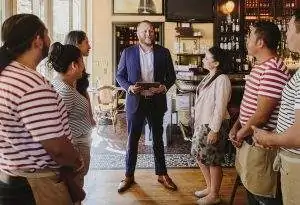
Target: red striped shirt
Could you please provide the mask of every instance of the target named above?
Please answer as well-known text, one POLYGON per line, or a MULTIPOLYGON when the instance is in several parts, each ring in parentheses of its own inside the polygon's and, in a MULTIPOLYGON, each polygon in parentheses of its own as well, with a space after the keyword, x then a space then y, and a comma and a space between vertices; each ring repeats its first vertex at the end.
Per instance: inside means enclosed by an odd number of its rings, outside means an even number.
POLYGON ((39 170, 47 167, 54 168, 59 167, 42 146, 40 141, 60 137, 68 137, 71 141, 71 134, 68 121, 66 108, 61 98, 55 91, 50 83, 38 73, 16 62, 13 62, 3 70, 0 75, 0 169, 4 171, 34 168, 39 170))
MULTIPOLYGON (((281 59, 275 57, 268 60, 261 64, 257 65, 252 69, 250 74, 247 76, 244 94, 243 97, 240 109, 240 114, 239 119, 241 124, 245 125, 250 118, 255 112, 257 108, 257 101, 258 95, 269 97, 276 99, 280 101, 281 97, 281 93, 283 89, 289 78, 286 67, 281 59)), ((273 130, 276 126, 280 104, 279 102, 277 106, 273 111, 268 122, 266 123, 265 128, 271 130, 273 130)))

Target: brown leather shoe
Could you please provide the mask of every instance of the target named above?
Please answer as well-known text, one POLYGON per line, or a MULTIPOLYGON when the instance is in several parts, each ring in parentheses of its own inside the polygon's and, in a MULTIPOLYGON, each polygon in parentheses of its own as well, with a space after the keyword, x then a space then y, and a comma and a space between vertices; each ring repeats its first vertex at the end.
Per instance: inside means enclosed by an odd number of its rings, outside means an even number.
POLYGON ((135 183, 134 180, 134 176, 128 177, 127 176, 122 180, 121 181, 118 187, 118 192, 120 193, 125 191, 131 187, 133 183, 134 184, 135 183))
POLYGON ((158 182, 160 183, 166 188, 170 190, 175 191, 177 190, 177 187, 170 177, 167 175, 161 175, 159 176, 158 177, 158 182))

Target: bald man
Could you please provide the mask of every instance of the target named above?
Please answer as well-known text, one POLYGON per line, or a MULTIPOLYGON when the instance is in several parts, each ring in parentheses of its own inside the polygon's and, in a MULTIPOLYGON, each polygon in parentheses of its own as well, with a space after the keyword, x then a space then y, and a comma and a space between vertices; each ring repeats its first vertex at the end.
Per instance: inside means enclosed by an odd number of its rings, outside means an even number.
POLYGON ((138 144, 144 124, 146 119, 152 133, 155 164, 155 172, 158 177, 158 182, 162 184, 165 188, 172 190, 177 190, 177 187, 168 175, 165 163, 164 149, 162 136, 163 132, 163 118, 167 108, 166 97, 166 93, 170 87, 174 84, 176 78, 171 57, 169 50, 161 46, 154 44, 155 40, 154 25, 148 21, 143 21, 138 24, 137 31, 137 36, 139 40, 138 44, 125 49, 122 54, 119 64, 116 78, 121 87, 127 91, 126 102, 127 127, 128 131, 128 138, 126 158, 126 168, 125 177, 119 185, 118 192, 125 192, 134 182, 134 174, 137 158, 138 148, 138 144), (157 86, 151 87, 147 90, 137 84, 137 82, 151 83, 156 82, 157 86))

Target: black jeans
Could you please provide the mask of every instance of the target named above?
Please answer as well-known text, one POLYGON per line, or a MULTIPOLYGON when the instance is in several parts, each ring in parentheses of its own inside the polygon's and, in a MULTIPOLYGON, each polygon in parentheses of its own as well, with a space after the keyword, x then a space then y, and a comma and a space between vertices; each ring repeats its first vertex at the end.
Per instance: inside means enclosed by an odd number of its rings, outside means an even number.
POLYGON ((247 193, 248 205, 283 205, 282 201, 282 197, 281 194, 279 194, 275 197, 277 198, 272 198, 266 197, 255 195, 251 193, 247 190, 247 193))
MULTIPOLYGON (((26 178, 21 177, 17 177, 7 176, 9 178, 6 180, 0 179, 0 205, 36 205, 35 200, 31 189, 29 183, 28 183, 26 178)), ((1 173, 0 173, 2 176, 5 174, 1 173)))
POLYGON ((164 148, 162 136, 163 132, 163 121, 164 113, 158 112, 154 105, 151 99, 145 99, 141 98, 139 106, 136 112, 131 114, 132 113, 127 113, 127 119, 128 137, 126 157, 126 176, 130 176, 134 175, 135 168, 137 159, 138 149, 138 144, 142 131, 144 124, 145 118, 147 121, 152 134, 154 155, 155 167, 155 171, 156 175, 163 175, 167 174, 167 171, 165 163, 164 148))

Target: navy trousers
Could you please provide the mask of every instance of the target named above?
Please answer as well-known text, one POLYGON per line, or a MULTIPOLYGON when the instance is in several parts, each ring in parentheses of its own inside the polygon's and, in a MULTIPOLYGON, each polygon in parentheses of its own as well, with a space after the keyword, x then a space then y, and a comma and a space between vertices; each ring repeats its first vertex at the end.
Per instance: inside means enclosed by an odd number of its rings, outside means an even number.
POLYGON ((145 99, 141 97, 138 109, 135 113, 127 113, 127 121, 128 137, 126 157, 126 176, 133 176, 135 170, 137 158, 138 148, 138 143, 141 135, 145 120, 146 119, 149 125, 152 134, 154 155, 155 167, 155 171, 156 175, 163 175, 167 174, 167 171, 165 163, 164 148, 162 136, 163 132, 163 121, 164 113, 157 111, 154 104, 151 99, 145 99))

